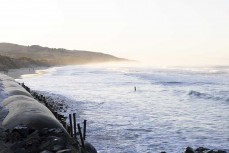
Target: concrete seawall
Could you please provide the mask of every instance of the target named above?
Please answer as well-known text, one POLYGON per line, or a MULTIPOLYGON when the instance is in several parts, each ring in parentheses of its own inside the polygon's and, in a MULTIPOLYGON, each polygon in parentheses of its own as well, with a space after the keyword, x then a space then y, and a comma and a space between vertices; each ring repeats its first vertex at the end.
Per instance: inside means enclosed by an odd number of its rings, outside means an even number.
POLYGON ((86 153, 85 149, 81 149, 79 144, 77 140, 70 137, 68 133, 59 121, 55 117, 51 111, 45 106, 33 98, 31 94, 27 91, 12 78, 0 73, 0 153, 31 153, 29 152, 38 153, 50 152, 59 153, 61 152, 66 153, 86 153))
POLYGON ((6 75, 0 73, 0 153, 31 153, 29 152, 38 153, 50 152, 53 153, 97 153, 96 149, 89 143, 85 141, 85 145, 80 145, 76 138, 70 136, 70 135, 49 109, 44 105, 35 99, 33 97, 30 93, 27 86, 26 89, 19 84, 12 78, 6 75))
POLYGON ((1 84, 0 85, 1 91, 0 96, 2 97, 0 103, 1 103, 1 107, 9 111, 6 115, 5 113, 6 116, 2 122, 2 127, 8 129, 12 129, 16 127, 16 126, 23 125, 36 129, 47 128, 60 128, 64 130, 65 131, 64 127, 59 122, 54 116, 50 110, 46 107, 31 97, 30 93, 29 93, 11 78, 5 75, 1 74, 0 75, 0 80, 1 84))

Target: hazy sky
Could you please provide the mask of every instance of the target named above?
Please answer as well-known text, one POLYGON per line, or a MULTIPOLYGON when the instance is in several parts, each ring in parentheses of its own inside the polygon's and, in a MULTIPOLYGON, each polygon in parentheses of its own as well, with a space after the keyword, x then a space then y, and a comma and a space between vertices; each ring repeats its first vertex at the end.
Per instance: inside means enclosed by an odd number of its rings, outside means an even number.
POLYGON ((201 65, 218 64, 229 64, 229 0, 0 0, 0 42, 7 42, 28 45, 38 44, 43 46, 59 48, 76 49, 98 51, 132 59, 138 59, 156 65, 184 65, 193 64, 201 65))

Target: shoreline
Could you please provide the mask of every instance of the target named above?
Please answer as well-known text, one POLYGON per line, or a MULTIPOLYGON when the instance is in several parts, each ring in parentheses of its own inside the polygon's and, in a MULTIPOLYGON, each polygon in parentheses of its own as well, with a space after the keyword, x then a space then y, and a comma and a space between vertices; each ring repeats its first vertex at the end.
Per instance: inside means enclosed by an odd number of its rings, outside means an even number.
MULTIPOLYGON (((51 67, 37 67, 33 68, 26 68, 14 69, 10 69, 6 72, 3 73, 4 74, 15 79, 19 79, 23 77, 30 77, 42 75, 47 73, 46 70, 50 69, 48 68, 53 68, 51 67)), ((0 71, 1 74, 3 71, 0 71)))
POLYGON ((0 75, 0 88, 2 92, 0 96, 5 93, 9 95, 0 101, 0 104, 3 104, 0 110, 1 115, 4 110, 2 109, 7 109, 8 111, 7 115, 2 119, 4 120, 0 124, 3 125, 0 129, 0 153, 17 152, 22 152, 27 153, 32 152, 36 153, 45 152, 49 152, 84 153, 95 153, 97 152, 91 144, 85 141, 85 145, 81 146, 75 135, 75 138, 67 131, 66 127, 70 128, 65 121, 65 117, 58 113, 64 108, 57 108, 54 103, 50 105, 44 96, 40 94, 35 92, 28 87, 22 83, 18 83, 12 78, 5 75, 0 75), (21 93, 12 93, 7 90, 10 86, 6 86, 8 82, 16 88, 18 88, 14 90, 20 90, 29 95, 25 95, 21 93))

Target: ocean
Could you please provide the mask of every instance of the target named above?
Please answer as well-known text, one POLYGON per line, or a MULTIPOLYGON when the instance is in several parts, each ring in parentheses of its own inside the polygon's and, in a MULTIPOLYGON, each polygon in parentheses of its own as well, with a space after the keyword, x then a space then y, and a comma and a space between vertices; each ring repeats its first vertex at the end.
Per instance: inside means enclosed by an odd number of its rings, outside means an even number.
POLYGON ((85 118, 87 121, 87 141, 94 145, 99 153, 155 153, 163 151, 170 153, 181 153, 187 147, 206 147, 212 149, 229 149, 229 67, 171 67, 155 68, 139 67, 101 66, 67 66, 63 67, 56 67, 44 70, 42 75, 24 75, 16 81, 23 82, 32 89, 52 96, 57 100, 61 100, 69 106, 66 113, 77 113, 77 121, 81 123, 85 118))

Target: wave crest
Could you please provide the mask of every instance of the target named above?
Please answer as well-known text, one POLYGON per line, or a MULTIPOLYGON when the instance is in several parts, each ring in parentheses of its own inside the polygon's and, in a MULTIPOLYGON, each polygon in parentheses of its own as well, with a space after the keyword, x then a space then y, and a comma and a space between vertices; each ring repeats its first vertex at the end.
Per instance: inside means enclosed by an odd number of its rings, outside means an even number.
POLYGON ((224 101, 229 102, 229 98, 224 96, 215 96, 210 94, 198 92, 198 91, 191 90, 188 94, 189 96, 202 99, 210 99, 216 101, 224 101))

